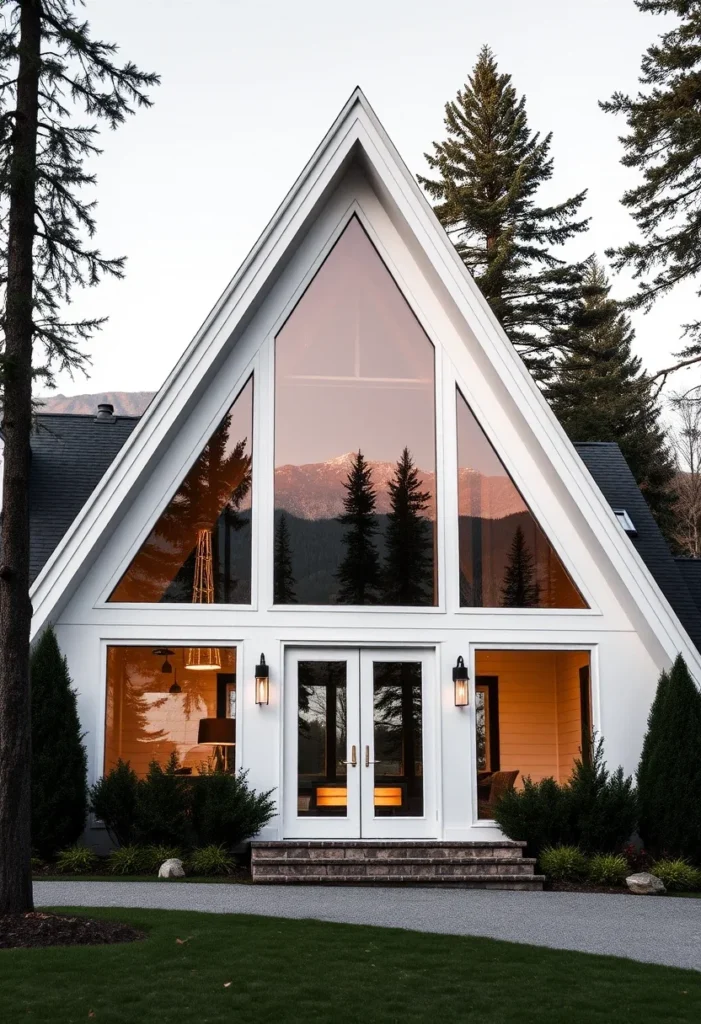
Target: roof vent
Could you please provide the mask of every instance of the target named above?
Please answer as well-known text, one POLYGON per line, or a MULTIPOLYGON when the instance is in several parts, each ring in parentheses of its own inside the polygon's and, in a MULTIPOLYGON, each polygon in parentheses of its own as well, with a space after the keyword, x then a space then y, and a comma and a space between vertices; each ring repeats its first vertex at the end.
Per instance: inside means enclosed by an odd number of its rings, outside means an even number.
POLYGON ((114 406, 110 403, 100 403, 97 407, 96 420, 107 420, 111 421, 114 420, 114 406))
POLYGON ((623 529, 629 536, 633 537, 637 536, 637 530, 629 515, 625 509, 615 508, 613 511, 619 523, 623 529))

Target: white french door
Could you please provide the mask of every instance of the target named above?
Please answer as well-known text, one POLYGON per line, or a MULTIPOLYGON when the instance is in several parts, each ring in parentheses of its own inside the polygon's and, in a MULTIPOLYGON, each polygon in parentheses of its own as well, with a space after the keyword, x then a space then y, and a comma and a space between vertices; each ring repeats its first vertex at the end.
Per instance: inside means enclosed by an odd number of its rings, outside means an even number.
POLYGON ((433 674, 434 653, 422 650, 313 648, 286 651, 284 689, 284 836, 292 838, 422 838, 436 835, 433 705, 435 690, 433 674))

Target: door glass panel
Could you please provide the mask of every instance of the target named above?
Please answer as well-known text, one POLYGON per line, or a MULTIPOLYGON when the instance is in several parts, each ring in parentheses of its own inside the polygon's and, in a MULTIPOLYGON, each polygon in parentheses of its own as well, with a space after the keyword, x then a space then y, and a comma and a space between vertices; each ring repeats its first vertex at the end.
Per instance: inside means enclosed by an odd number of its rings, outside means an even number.
POLYGON ((298 663, 298 791, 297 804, 299 817, 347 817, 346 756, 347 746, 347 666, 345 661, 307 661, 298 663))
POLYGON ((422 723, 422 675, 420 662, 374 662, 373 668, 374 792, 374 812, 376 817, 418 817, 424 814, 422 723))

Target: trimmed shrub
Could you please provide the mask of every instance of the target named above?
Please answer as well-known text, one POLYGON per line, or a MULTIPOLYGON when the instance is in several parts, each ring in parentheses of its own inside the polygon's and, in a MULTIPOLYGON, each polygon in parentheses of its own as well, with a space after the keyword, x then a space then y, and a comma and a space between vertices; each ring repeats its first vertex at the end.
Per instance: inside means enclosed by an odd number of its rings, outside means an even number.
POLYGON ((158 875, 158 871, 163 862, 169 859, 176 859, 183 860, 183 853, 181 849, 163 844, 154 844, 142 848, 142 853, 141 862, 145 873, 154 874, 158 875))
POLYGON ((92 850, 84 846, 76 845, 59 852, 56 864, 56 870, 61 873, 72 874, 86 874, 93 871, 98 862, 98 858, 92 850))
POLYGON ((658 857, 667 854, 701 863, 701 695, 690 675, 683 659, 679 654, 670 672, 661 674, 655 699, 651 708, 637 778, 641 836, 651 852, 658 857))
POLYGON ((206 846, 215 845, 232 849, 241 842, 256 835, 275 813, 275 804, 270 798, 272 790, 260 794, 248 786, 246 772, 240 772, 236 775, 214 770, 193 780, 192 787, 193 800, 192 809, 192 821, 198 845, 206 846))
POLYGON ((44 631, 31 654, 31 732, 32 754, 31 777, 31 833, 33 846, 41 857, 48 859, 78 840, 83 833, 87 811, 87 760, 78 717, 76 694, 72 687, 66 660, 61 654, 54 631, 50 626, 44 631))
POLYGON ((139 800, 139 780, 129 763, 119 759, 116 766, 100 779, 90 790, 90 804, 92 812, 103 822, 112 840, 122 846, 126 846, 135 842, 138 834, 137 807, 139 800))
POLYGON ((508 838, 526 842, 528 856, 538 856, 546 847, 575 846, 586 852, 615 852, 635 830, 637 811, 636 798, 631 779, 625 777, 621 768, 612 773, 607 770, 603 756, 603 740, 593 744, 591 762, 587 764, 578 759, 570 782, 561 786, 551 777, 535 783, 527 776, 523 781, 523 790, 510 790, 497 803, 494 810, 494 819, 508 838))
POLYGON ((565 788, 571 831, 578 845, 585 853, 607 853, 619 850, 624 842, 630 838, 637 825, 637 803, 632 778, 624 776, 622 767, 610 774, 604 761, 603 739, 593 742, 590 761, 576 760, 573 775, 565 788))
POLYGON ((668 891, 684 891, 701 890, 701 871, 684 859, 664 859, 654 862, 650 872, 660 878, 668 891))
POLYGON ((523 790, 508 790, 493 808, 494 819, 507 837, 527 843, 526 852, 528 856, 537 856, 546 848, 570 843, 571 838, 564 790, 550 777, 536 783, 526 776, 523 781, 523 790))
POLYGON ((623 884, 630 871, 628 863, 625 857, 619 854, 596 854, 589 860, 587 873, 590 882, 603 886, 615 886, 623 884))
POLYGON ((539 858, 539 866, 542 872, 550 879, 554 881, 577 881, 583 878, 587 872, 587 860, 581 850, 573 846, 559 846, 555 847, 548 847, 541 851, 539 858))
POLYGON ((236 867, 236 863, 224 845, 216 845, 212 844, 194 850, 188 861, 189 873, 198 876, 218 876, 231 874, 236 867))
POLYGON ((137 841, 144 844, 162 844, 188 848, 192 843, 192 833, 190 819, 190 792, 187 778, 175 774, 178 768, 177 754, 172 753, 164 769, 155 759, 150 762, 146 778, 139 781, 137 791, 137 841))
POLYGON ((118 848, 112 851, 107 860, 108 871, 113 874, 126 875, 143 874, 147 873, 145 851, 143 847, 135 844, 130 844, 118 848))

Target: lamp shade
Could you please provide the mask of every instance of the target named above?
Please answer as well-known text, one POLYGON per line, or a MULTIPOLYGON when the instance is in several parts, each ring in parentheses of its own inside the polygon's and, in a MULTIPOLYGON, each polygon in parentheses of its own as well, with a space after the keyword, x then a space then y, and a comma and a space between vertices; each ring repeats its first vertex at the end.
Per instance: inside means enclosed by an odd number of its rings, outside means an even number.
POLYGON ((235 746, 236 721, 234 718, 221 718, 208 718, 200 719, 198 731, 198 744, 211 744, 219 746, 235 746))

